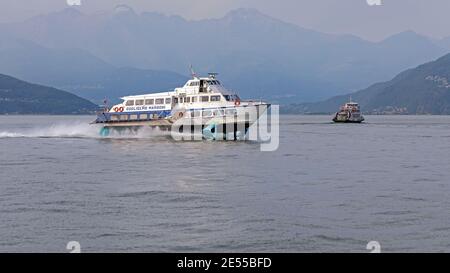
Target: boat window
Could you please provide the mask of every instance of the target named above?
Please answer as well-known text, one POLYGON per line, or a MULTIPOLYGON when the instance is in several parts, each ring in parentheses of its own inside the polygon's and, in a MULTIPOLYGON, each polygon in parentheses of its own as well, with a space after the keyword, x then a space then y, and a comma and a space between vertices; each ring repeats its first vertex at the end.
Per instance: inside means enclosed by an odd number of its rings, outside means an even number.
POLYGON ((155 102, 155 104, 164 104, 164 99, 156 99, 155 102))
POLYGON ((218 95, 214 95, 216 96, 211 96, 211 101, 220 101, 220 96, 218 95))
POLYGON ((204 102, 208 102, 209 100, 209 96, 201 96, 201 101, 204 102))
POLYGON ((194 113, 193 116, 196 117, 200 117, 200 115, 201 111, 197 110, 196 110, 192 113, 194 113))
POLYGON ((225 100, 227 101, 231 101, 240 100, 240 98, 236 95, 224 95, 225 100))
POLYGON ((203 112, 202 116, 205 117, 210 117, 212 115, 212 111, 210 110, 203 110, 203 112))
POLYGON ((174 99, 174 103, 178 103, 179 99, 178 101, 178 98, 174 98, 173 101, 174 99))
POLYGON ((127 100, 126 102, 126 106, 133 106, 134 104, 134 100, 127 100))
POLYGON ((148 118, 148 115, 146 114, 140 114, 139 119, 144 119, 144 120, 148 118))
POLYGON ((197 97, 195 96, 192 97, 192 102, 195 103, 193 102, 197 102, 197 97))
POLYGON ((237 113, 236 109, 226 109, 225 112, 226 115, 229 116, 233 116, 237 113))
POLYGON ((142 99, 138 100, 136 100, 135 103, 135 105, 144 105, 144 100, 142 99))
POLYGON ((223 110, 219 109, 215 109, 217 110, 214 110, 214 116, 223 116, 224 114, 223 110))
POLYGON ((185 100, 186 103, 190 103, 190 97, 186 97, 185 100))
POLYGON ((165 101, 166 104, 170 104, 171 102, 171 98, 166 98, 165 101))
POLYGON ((146 105, 153 105, 154 103, 154 99, 146 99, 145 102, 146 105))

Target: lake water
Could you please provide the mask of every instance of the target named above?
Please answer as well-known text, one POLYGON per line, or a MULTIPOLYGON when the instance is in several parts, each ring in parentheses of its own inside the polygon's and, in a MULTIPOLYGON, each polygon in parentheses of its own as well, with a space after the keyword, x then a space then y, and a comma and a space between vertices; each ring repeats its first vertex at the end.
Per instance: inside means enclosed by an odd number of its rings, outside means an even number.
POLYGON ((118 136, 105 139, 98 137, 98 127, 87 125, 94 117, 60 116, 0 116, 0 251, 7 252, 66 252, 67 241, 79 241, 83 252, 200 252, 368 252, 365 245, 372 240, 379 241, 384 252, 411 251, 450 251, 450 116, 367 116, 365 124, 331 124, 329 116, 281 116, 280 147, 276 152, 261 152, 259 143, 252 142, 176 142, 161 132, 142 132, 132 136, 118 136))

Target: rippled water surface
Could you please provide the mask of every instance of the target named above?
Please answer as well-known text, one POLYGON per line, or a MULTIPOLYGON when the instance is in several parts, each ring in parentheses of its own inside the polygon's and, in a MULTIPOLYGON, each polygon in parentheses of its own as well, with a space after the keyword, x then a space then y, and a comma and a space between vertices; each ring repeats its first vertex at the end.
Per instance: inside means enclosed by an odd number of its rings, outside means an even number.
POLYGON ((93 117, 55 116, 0 116, 0 251, 14 252, 39 251, 64 252, 68 241, 79 241, 83 251, 170 252, 184 251, 241 252, 251 251, 262 252, 367 252, 366 243, 372 240, 379 241, 383 251, 450 251, 450 116, 368 116, 366 124, 331 124, 329 116, 281 116, 280 147, 276 152, 261 152, 259 143, 237 142, 176 142, 162 132, 146 131, 131 135, 120 135, 105 139, 98 136, 98 128, 88 125, 93 117))

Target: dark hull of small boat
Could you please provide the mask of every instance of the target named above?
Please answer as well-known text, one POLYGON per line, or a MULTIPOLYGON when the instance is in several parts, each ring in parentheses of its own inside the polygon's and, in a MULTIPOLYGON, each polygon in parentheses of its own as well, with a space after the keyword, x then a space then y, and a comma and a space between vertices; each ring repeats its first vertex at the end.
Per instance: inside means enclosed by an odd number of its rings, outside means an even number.
POLYGON ((338 123, 361 123, 365 120, 353 121, 355 120, 341 120, 333 119, 333 122, 338 123))

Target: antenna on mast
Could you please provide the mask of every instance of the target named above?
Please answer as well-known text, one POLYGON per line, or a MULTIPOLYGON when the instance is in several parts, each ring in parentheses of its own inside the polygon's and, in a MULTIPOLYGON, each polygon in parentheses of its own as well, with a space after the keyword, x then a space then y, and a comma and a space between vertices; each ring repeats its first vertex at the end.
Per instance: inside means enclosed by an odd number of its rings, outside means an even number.
POLYGON ((197 78, 197 76, 193 68, 192 63, 190 66, 190 70, 192 78, 195 79, 197 78))

